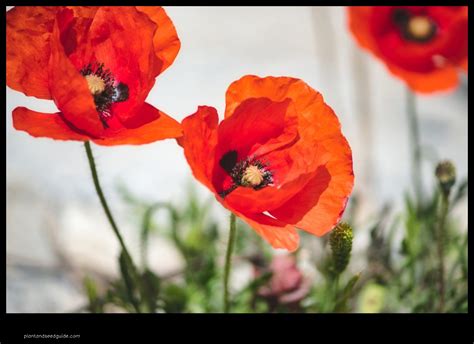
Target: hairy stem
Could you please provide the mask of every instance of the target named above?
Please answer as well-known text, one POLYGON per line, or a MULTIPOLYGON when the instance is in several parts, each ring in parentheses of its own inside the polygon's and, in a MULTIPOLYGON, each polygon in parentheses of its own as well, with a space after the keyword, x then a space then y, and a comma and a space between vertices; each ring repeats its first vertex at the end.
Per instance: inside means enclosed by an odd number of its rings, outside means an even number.
POLYGON ((445 302, 445 269, 444 254, 445 229, 446 219, 449 207, 449 198, 447 194, 443 193, 441 195, 441 210, 438 229, 437 238, 437 250, 439 261, 439 272, 438 276, 439 296, 440 297, 439 302, 438 311, 443 313, 445 302))
POLYGON ((232 253, 235 241, 236 227, 236 219, 235 215, 231 212, 230 219, 230 225, 229 238, 227 247, 225 264, 224 277, 224 313, 229 313, 230 309, 229 294, 229 290, 228 285, 231 267, 231 261, 232 253))
POLYGON ((89 141, 85 141, 85 147, 90 167, 94 185, 102 207, 111 226, 119 242, 126 261, 130 268, 133 275, 133 278, 138 287, 141 285, 139 275, 123 239, 123 238, 113 217, 103 192, 100 183, 96 167, 95 159, 94 158, 89 141))
POLYGON ((408 116, 408 120, 410 133, 410 145, 412 149, 412 181, 414 186, 415 196, 417 207, 418 210, 421 205, 423 192, 422 188, 421 169, 421 150, 419 128, 418 118, 416 108, 415 99, 415 95, 411 90, 407 88, 407 94, 406 111, 408 116))

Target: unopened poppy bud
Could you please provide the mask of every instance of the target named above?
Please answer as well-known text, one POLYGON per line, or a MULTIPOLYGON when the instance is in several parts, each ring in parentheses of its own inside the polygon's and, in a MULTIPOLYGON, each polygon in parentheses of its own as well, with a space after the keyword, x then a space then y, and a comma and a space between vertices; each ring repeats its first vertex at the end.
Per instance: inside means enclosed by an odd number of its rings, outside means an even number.
POLYGON ((347 223, 341 222, 331 232, 329 240, 332 251, 333 259, 334 273, 339 274, 344 271, 348 264, 349 263, 352 246, 353 234, 351 226, 347 223))
POLYGON ((456 170, 454 164, 447 160, 439 163, 438 164, 435 171, 435 174, 438 180, 440 186, 442 190, 445 195, 449 195, 450 190, 454 184, 456 179, 456 170))

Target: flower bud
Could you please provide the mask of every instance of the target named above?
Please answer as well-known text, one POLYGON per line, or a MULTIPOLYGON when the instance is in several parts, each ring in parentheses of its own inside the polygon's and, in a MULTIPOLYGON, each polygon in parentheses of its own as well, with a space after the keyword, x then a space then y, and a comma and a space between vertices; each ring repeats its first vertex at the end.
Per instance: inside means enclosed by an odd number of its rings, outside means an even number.
POLYGON ((334 228, 330 234, 329 240, 332 251, 334 272, 337 274, 339 274, 343 272, 349 263, 352 246, 353 234, 351 226, 347 223, 341 222, 334 228))
POLYGON ((451 189, 455 182, 456 178, 456 170, 454 164, 447 160, 439 163, 436 168, 435 173, 442 191, 445 196, 449 195, 451 189))

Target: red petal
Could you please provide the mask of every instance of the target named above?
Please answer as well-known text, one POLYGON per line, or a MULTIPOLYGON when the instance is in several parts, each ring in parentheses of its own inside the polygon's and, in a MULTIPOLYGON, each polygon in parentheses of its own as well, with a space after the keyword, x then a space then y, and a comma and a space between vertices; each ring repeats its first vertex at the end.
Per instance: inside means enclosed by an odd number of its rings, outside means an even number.
POLYGON ((161 73, 172 64, 180 49, 180 41, 173 23, 166 13, 163 8, 156 6, 137 6, 138 10, 147 14, 151 20, 157 24, 157 29, 153 38, 153 43, 156 56, 162 61, 160 72, 161 73))
POLYGON ((90 28, 89 35, 95 54, 96 61, 104 63, 106 69, 110 70, 117 82, 121 82, 127 85, 129 89, 129 99, 123 102, 114 103, 112 107, 112 113, 120 118, 123 122, 138 114, 136 110, 143 104, 155 81, 155 77, 161 67, 161 63, 155 55, 153 44, 153 38, 156 28, 156 24, 150 20, 146 14, 138 11, 133 7, 102 7, 97 12, 90 28))
POLYGON ((355 6, 353 7, 347 7, 348 21, 349 28, 356 39, 356 42, 363 48, 373 52, 375 44, 375 40, 370 31, 369 24, 372 11, 372 7, 368 6, 355 6))
POLYGON ((275 249, 285 249, 291 252, 295 251, 299 245, 299 236, 295 228, 269 216, 262 214, 245 215, 234 211, 235 213, 251 227, 275 249))
POLYGON ((50 52, 49 41, 58 7, 35 6, 31 7, 16 6, 6 13, 7 22, 6 37, 7 41, 6 62, 7 85, 13 89, 24 93, 29 96, 33 96, 44 99, 51 99, 51 95, 48 87, 48 64, 50 52))
MULTIPOLYGON (((246 159, 248 157, 253 156, 259 159, 273 150, 277 149, 286 145, 297 139, 297 119, 296 114, 293 108, 289 106, 290 102, 289 99, 279 102, 273 102, 266 98, 253 98, 245 101, 237 108, 232 116, 227 118, 220 123, 218 130, 218 143, 216 153, 216 161, 220 162, 223 156, 231 151, 237 151, 237 161, 246 159)), ((222 185, 228 175, 218 162, 213 170, 213 183, 215 188, 220 192, 224 189, 222 185)))
POLYGON ((69 140, 86 141, 90 139, 87 135, 77 132, 63 120, 60 113, 51 114, 38 112, 30 110, 24 107, 18 107, 14 109, 12 114, 13 118, 13 125, 15 129, 25 131, 35 137, 46 137, 59 140, 69 140))
POLYGON ((93 52, 88 34, 91 25, 99 6, 68 6, 69 9, 73 11, 73 19, 60 23, 61 39, 65 52, 77 70, 81 70, 86 65, 93 59, 93 52))
POLYGON ((434 70, 430 73, 419 73, 407 71, 389 63, 387 66, 390 72, 396 76, 403 79, 413 91, 421 93, 430 93, 440 91, 454 90, 457 87, 459 82, 458 71, 454 66, 448 65, 444 68, 434 70))
POLYGON ((390 7, 373 9, 370 20, 372 28, 372 34, 375 38, 376 45, 383 59, 392 64, 409 71, 421 73, 428 73, 438 68, 433 60, 433 56, 439 55, 445 58, 452 63, 458 63, 459 59, 467 55, 467 17, 460 17, 460 11, 452 11, 444 7, 430 6, 420 9, 433 19, 437 24, 439 33, 427 43, 422 44, 405 39, 400 33, 399 28, 392 24, 393 20, 391 19, 393 8, 390 7), (388 29, 386 25, 391 25, 388 29))
POLYGON ((231 116, 237 107, 245 100, 249 98, 253 98, 266 97, 278 103, 290 97, 295 110, 298 115, 298 131, 300 136, 300 140, 308 141, 320 140, 333 135, 340 133, 340 123, 330 107, 325 104, 322 95, 318 92, 310 87, 300 79, 285 77, 270 77, 260 78, 254 75, 247 75, 232 83, 229 87, 226 94, 226 105, 225 118, 231 116))
POLYGON ((373 12, 388 11, 380 7, 349 7, 348 13, 349 26, 357 41, 363 48, 368 50, 383 61, 394 75, 402 79, 416 92, 427 93, 452 89, 458 85, 456 66, 467 67, 466 61, 467 53, 467 6, 449 8, 432 6, 424 9, 443 26, 443 36, 435 41, 431 46, 421 45, 416 46, 412 43, 398 42, 399 46, 393 43, 383 51, 391 55, 398 55, 408 63, 416 65, 421 72, 408 70, 401 65, 399 60, 389 59, 382 52, 371 27, 388 25, 386 19, 377 24, 372 22, 379 20, 380 16, 374 16, 373 12), (445 66, 435 68, 432 62, 432 57, 436 52, 447 58, 445 66))
MULTIPOLYGON (((256 76, 248 75, 230 85, 226 97, 226 115, 230 116, 237 105, 247 98, 256 97, 266 97, 278 102, 286 98, 291 99, 298 115, 298 130, 300 138, 295 144, 289 147, 288 151, 294 154, 293 164, 289 165, 290 169, 287 173, 287 179, 293 180, 285 193, 284 185, 280 188, 286 199, 284 204, 272 203, 275 199, 265 193, 268 188, 256 191, 252 203, 250 197, 244 203, 244 197, 233 203, 232 194, 239 196, 240 189, 235 190, 226 197, 225 201, 238 209, 264 210, 260 207, 266 206, 268 211, 283 222, 294 224, 315 233, 321 233, 328 230, 334 221, 340 217, 345 206, 345 201, 351 192, 353 183, 352 158, 350 148, 342 134, 339 120, 330 107, 326 105, 320 93, 314 90, 302 81, 297 79, 282 77, 277 78, 273 77, 260 78, 256 76), (329 178, 322 173, 326 168, 329 178), (318 229, 312 229, 313 220, 318 229), (300 187, 289 188, 295 184, 300 187), (275 204, 275 208, 270 207, 275 204)), ((282 155, 285 151, 273 153, 282 155)))
POLYGON ((346 140, 341 134, 333 139, 326 140, 325 145, 329 152, 330 159, 326 165, 320 166, 304 189, 279 208, 270 211, 271 214, 280 220, 294 225, 311 233, 320 236, 331 230, 339 221, 345 208, 348 198, 353 188, 354 178, 352 166, 352 157, 351 150, 346 140))
POLYGON ((212 171, 214 164, 215 150, 217 143, 217 137, 218 115, 215 108, 200 105, 196 113, 185 118, 182 122, 182 126, 184 134, 180 141, 184 149, 184 153, 187 160, 196 179, 197 179, 206 186, 213 192, 216 192, 211 182, 212 176, 212 171))
POLYGON ((468 59, 467 57, 463 59, 460 63, 460 67, 466 72, 468 72, 468 59))
POLYGON ((56 104, 63 114, 66 119, 79 129, 91 134, 96 137, 100 136, 103 131, 103 126, 99 118, 92 95, 89 90, 86 80, 76 69, 66 55, 60 40, 60 32, 58 24, 73 20, 72 10, 66 9, 59 12, 57 16, 58 19, 54 26, 53 32, 51 36, 51 57, 49 63, 50 91, 56 104))
POLYGON ((244 158, 250 155, 263 155, 269 152, 285 145, 295 140, 298 134, 297 129, 297 116, 293 108, 289 108, 290 103, 290 99, 286 99, 280 102, 274 102, 267 98, 254 98, 243 101, 234 112, 232 116, 223 120, 219 126, 218 133, 219 141, 217 155, 219 157, 231 150, 237 150, 239 159, 244 158))
POLYGON ((140 109, 141 116, 148 118, 155 118, 154 120, 138 127, 129 129, 125 128, 118 129, 117 131, 110 129, 106 131, 103 138, 93 140, 95 143, 107 146, 128 144, 131 145, 136 145, 145 144, 169 138, 176 138, 182 136, 182 129, 180 124, 175 120, 161 111, 158 110, 148 103, 144 103, 140 109))
POLYGON ((279 207, 304 189, 314 174, 317 166, 325 163, 328 158, 326 152, 322 150, 322 146, 305 147, 307 150, 299 150, 305 146, 295 146, 290 149, 280 152, 270 153, 268 160, 270 163, 269 168, 275 177, 276 181, 275 186, 268 186, 259 190, 247 187, 239 187, 227 195, 222 202, 230 207, 239 211, 257 213, 268 211, 279 207), (283 170, 282 175, 278 174, 283 170), (307 164, 310 158, 311 162, 307 164))

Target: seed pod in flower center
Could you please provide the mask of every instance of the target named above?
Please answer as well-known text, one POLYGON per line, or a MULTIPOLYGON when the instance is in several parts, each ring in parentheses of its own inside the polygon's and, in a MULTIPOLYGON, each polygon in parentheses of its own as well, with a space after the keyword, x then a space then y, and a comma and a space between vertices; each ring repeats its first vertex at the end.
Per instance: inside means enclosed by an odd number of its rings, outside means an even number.
POLYGON ((112 74, 108 69, 104 69, 104 63, 95 63, 93 64, 89 64, 80 71, 86 80, 90 91, 94 98, 95 105, 104 128, 108 128, 107 120, 111 117, 110 110, 113 103, 126 101, 129 97, 129 90, 128 86, 121 82, 117 82, 112 74))
POLYGON ((241 184, 244 186, 249 185, 253 186, 257 186, 261 184, 264 179, 263 176, 263 171, 260 170, 257 166, 253 165, 247 167, 243 174, 241 181, 241 184))
POLYGON ((408 11, 404 9, 395 9, 392 14, 392 19, 395 24, 399 29, 404 38, 407 40, 415 42, 422 43, 430 41, 435 35, 437 31, 437 25, 432 19, 425 15, 413 15, 408 11))
POLYGON ((93 75, 86 75, 85 78, 88 84, 89 90, 90 90, 92 94, 97 94, 103 92, 105 89, 105 82, 99 76, 93 75))
POLYGON ((418 40, 424 40, 431 37, 436 29, 435 25, 428 17, 424 16, 413 16, 408 22, 408 26, 407 28, 412 37, 418 40))

